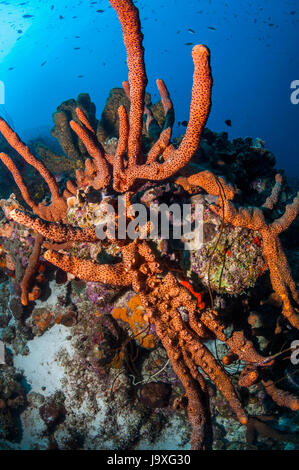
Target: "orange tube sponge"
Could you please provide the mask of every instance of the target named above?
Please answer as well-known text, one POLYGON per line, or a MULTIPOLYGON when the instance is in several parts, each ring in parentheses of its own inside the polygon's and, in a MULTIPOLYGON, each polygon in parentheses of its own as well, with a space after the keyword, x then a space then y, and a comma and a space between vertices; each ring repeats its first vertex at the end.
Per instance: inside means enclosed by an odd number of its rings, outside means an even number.
POLYGON ((0 157, 3 162, 11 172, 15 179, 16 183, 20 188, 25 200, 37 215, 48 220, 63 220, 66 213, 66 202, 63 197, 60 196, 58 186, 54 177, 41 161, 34 157, 27 146, 23 143, 19 137, 10 127, 3 118, 0 118, 0 131, 11 146, 23 157, 25 161, 36 169, 40 174, 48 185, 52 196, 52 201, 50 205, 46 206, 42 204, 35 204, 33 200, 30 198, 28 190, 18 170, 10 158, 6 155, 2 153, 0 157))
POLYGON ((142 165, 136 165, 129 167, 125 173, 126 179, 126 186, 122 189, 125 190, 132 186, 136 180, 149 180, 156 181, 165 179, 173 175, 188 163, 194 154, 198 147, 203 129, 206 123, 209 114, 211 103, 211 96, 212 80, 210 66, 210 58, 209 51, 204 45, 198 45, 193 48, 192 56, 194 63, 194 69, 192 95, 190 109, 189 121, 185 135, 178 149, 171 148, 167 155, 167 159, 162 163, 154 161, 147 162, 142 165))
MULTIPOLYGON (((269 224, 266 221, 262 209, 258 208, 247 208, 243 207, 237 208, 230 200, 224 200, 224 205, 220 202, 220 206, 210 206, 216 213, 221 216, 224 208, 224 220, 233 225, 259 231, 263 242, 263 255, 269 268, 272 286, 275 291, 283 301, 283 309, 282 313, 295 328, 299 329, 299 295, 294 281, 292 278, 289 265, 279 238, 279 234, 286 230, 299 214, 299 192, 291 204, 287 205, 284 213, 280 218, 269 224)), ((266 206, 272 206, 276 199, 277 185, 281 183, 276 180, 276 185, 272 194, 266 202, 266 206)))
POLYGON ((42 235, 37 234, 35 238, 34 248, 28 262, 28 265, 26 269, 25 274, 21 282, 21 299, 22 305, 26 306, 28 303, 28 294, 33 277, 36 273, 39 261, 43 239, 42 235))
POLYGON ((94 230, 90 228, 82 229, 78 227, 74 227, 69 225, 60 224, 53 222, 47 222, 38 218, 34 218, 17 209, 13 209, 10 213, 11 218, 17 222, 28 227, 33 229, 36 232, 42 235, 46 238, 58 243, 69 242, 97 242, 98 238, 94 230))
POLYGON ((294 411, 298 411, 299 409, 299 398, 283 390, 279 389, 275 386, 273 381, 269 380, 263 380, 262 382, 267 392, 275 402, 276 403, 280 406, 289 408, 294 411))
POLYGON ((66 272, 72 274, 82 280, 96 282, 100 282, 113 285, 126 286, 130 285, 132 281, 129 273, 127 272, 123 263, 119 263, 115 265, 110 265, 106 264, 100 265, 95 262, 59 253, 48 249, 44 254, 45 259, 66 272))
POLYGON ((218 196, 222 195, 224 199, 232 200, 236 193, 236 188, 233 187, 228 183, 221 177, 216 177, 211 171, 205 170, 198 173, 192 175, 187 178, 188 183, 192 186, 198 186, 205 190, 210 195, 218 196))
MULTIPOLYGON (((98 142, 94 132, 88 120, 82 111, 78 108, 76 108, 76 112, 79 119, 81 120, 82 124, 79 124, 75 121, 70 121, 70 126, 73 130, 83 142, 89 154, 92 158, 94 162, 96 170, 96 176, 92 179, 92 184, 95 189, 101 189, 107 187, 109 184, 111 177, 107 162, 104 155, 105 154, 104 150, 99 142, 98 142)), ((88 170, 87 166, 85 170, 88 170)))
POLYGON ((143 116, 145 91, 147 80, 144 61, 144 50, 142 44, 143 36, 141 32, 141 28, 138 11, 131 0, 110 0, 110 4, 116 11, 122 27, 123 38, 127 53, 128 75, 130 87, 130 112, 129 119, 130 127, 128 143, 128 158, 129 166, 137 164, 140 157, 142 141, 143 116))

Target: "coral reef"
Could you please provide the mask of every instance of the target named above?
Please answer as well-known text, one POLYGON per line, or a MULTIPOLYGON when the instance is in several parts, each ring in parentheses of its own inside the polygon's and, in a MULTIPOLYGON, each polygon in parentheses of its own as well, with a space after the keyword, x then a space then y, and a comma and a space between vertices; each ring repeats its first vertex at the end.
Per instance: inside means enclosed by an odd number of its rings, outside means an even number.
POLYGON ((26 392, 21 382, 23 377, 17 373, 12 365, 1 365, 0 368, 0 439, 5 439, 13 442, 18 440, 20 432, 18 424, 18 416, 21 410, 20 410, 26 403, 26 392))
POLYGON ((221 293, 240 294, 244 292, 255 285, 258 277, 262 275, 266 267, 262 254, 262 245, 258 231, 250 231, 238 226, 226 223, 222 230, 222 221, 221 217, 217 216, 208 203, 202 195, 196 195, 196 201, 202 204, 204 209, 203 218, 204 244, 201 250, 191 251, 190 270, 198 275, 202 282, 206 287, 210 286, 212 290, 221 293), (218 235, 221 230, 221 236, 218 235))
POLYGON ((89 120, 94 130, 96 130, 98 122, 95 115, 96 109, 94 103, 92 103, 88 94, 80 94, 77 98, 77 100, 71 99, 58 106, 56 111, 53 115, 54 126, 52 130, 52 136, 57 139, 63 151, 63 155, 58 155, 49 148, 41 143, 35 142, 35 150, 49 170, 54 173, 71 172, 69 171, 84 167, 84 162, 88 155, 82 142, 72 130, 69 126, 69 120, 79 121, 76 114, 76 109, 80 107, 89 120))
MULTIPOLYGON (((118 107, 119 125, 118 140, 113 153, 107 150, 97 132, 94 107, 86 95, 78 100, 64 103, 55 116, 55 134, 70 159, 77 160, 77 146, 85 165, 75 171, 75 180, 69 179, 62 193, 56 180, 43 163, 34 156, 4 119, 0 118, 0 131, 22 158, 39 172, 49 187, 52 199, 39 203, 35 202, 13 160, 5 153, 0 154, 1 159, 11 172, 30 211, 25 210, 16 202, 3 203, 7 220, 3 226, 3 237, 9 238, 10 230, 24 226, 35 233, 27 268, 20 284, 22 305, 26 306, 40 295, 34 281, 42 255, 45 261, 72 276, 87 282, 87 297, 94 308, 93 317, 86 319, 85 329, 93 332, 83 343, 86 364, 100 375, 104 373, 107 365, 130 370, 133 383, 141 385, 139 397, 145 407, 139 414, 144 417, 150 408, 165 406, 171 398, 166 385, 159 382, 168 362, 146 380, 141 377, 136 348, 152 348, 158 340, 165 350, 173 370, 185 390, 185 396, 175 402, 175 407, 186 407, 192 430, 191 445, 194 450, 212 448, 213 436, 211 383, 219 390, 233 411, 241 426, 247 426, 249 443, 254 443, 254 430, 269 435, 261 418, 249 417, 238 390, 261 385, 276 404, 295 411, 299 410, 299 399, 288 391, 276 387, 275 372, 277 355, 270 348, 258 351, 254 335, 249 334, 245 323, 249 313, 244 306, 242 315, 238 318, 227 308, 217 305, 212 293, 239 294, 256 286, 262 274, 268 269, 279 311, 274 327, 277 344, 289 328, 292 333, 298 329, 298 292, 279 235, 290 227, 299 213, 299 196, 285 201, 284 213, 274 212, 281 201, 283 179, 278 173, 270 194, 257 178, 260 174, 253 171, 249 181, 256 190, 255 199, 259 199, 259 191, 268 193, 265 201, 253 206, 245 205, 248 162, 233 162, 234 152, 223 135, 216 139, 215 146, 225 147, 222 152, 214 152, 212 159, 207 157, 213 146, 202 139, 212 140, 211 133, 204 129, 210 111, 212 82, 209 49, 197 44, 192 51, 194 70, 189 119, 185 134, 178 143, 170 143, 174 116, 172 103, 164 81, 157 80, 164 116, 161 122, 145 100, 146 76, 140 23, 137 9, 131 0, 109 0, 121 23, 127 55, 128 81, 122 84, 129 103, 118 107), (117 233, 107 242, 98 239, 96 228, 99 222, 97 210, 108 202, 112 205, 119 204, 117 195, 122 194, 127 204, 123 214, 127 224, 132 220, 131 205, 136 199, 147 203, 169 193, 172 187, 187 200, 197 195, 206 207, 206 235, 217 232, 205 246, 203 252, 192 253, 189 272, 169 247, 143 237, 118 239, 117 233), (101 312, 101 300, 111 304, 115 291, 109 287, 133 289, 135 295, 128 301, 128 307, 115 305, 113 312, 101 312), (207 340, 216 339, 227 347, 221 362, 208 346, 207 340), (243 360, 243 367, 236 383, 225 368, 243 360), (131 326, 132 334, 128 339, 115 319, 131 326), (144 117, 146 129, 150 138, 156 137, 149 147, 143 143, 144 117), (143 329, 151 332, 145 336, 145 344, 139 340, 143 329), (224 264, 231 255, 232 260, 226 272, 224 264), (233 178, 229 179, 229 166, 234 166, 233 178), (75 148, 71 131, 78 137, 75 148), (154 389, 156 401, 148 397, 154 389), (244 185, 238 190, 236 186, 241 179, 244 185), (205 153, 202 167, 199 153, 205 153), (162 187, 166 180, 174 186, 162 187), (231 247, 237 238, 237 247, 231 247), (243 201, 240 189, 245 193, 243 201)), ((49 399, 40 410, 40 415, 48 428, 65 418, 64 400, 49 399)), ((240 140, 233 147, 247 148, 251 161, 262 155, 271 169, 273 165, 272 155, 264 150, 262 141, 244 142, 240 140)), ((55 307, 54 315, 48 311, 34 313, 35 325, 42 334, 53 323, 59 323, 68 312, 58 317, 55 307)), ((150 227, 145 223, 140 232, 147 236, 150 227)), ((114 395, 119 384, 116 377, 111 387, 114 395)), ((77 285, 77 298, 81 295, 81 287, 77 285)), ((69 303, 67 294, 62 302, 69 303)))
POLYGON ((128 302, 127 307, 121 307, 115 306, 112 312, 112 316, 116 319, 122 320, 124 322, 130 325, 130 327, 133 332, 135 338, 138 343, 145 348, 150 349, 154 348, 156 345, 156 340, 155 335, 149 332, 148 323, 149 322, 144 319, 145 311, 140 298, 138 295, 134 295, 129 298, 128 302))

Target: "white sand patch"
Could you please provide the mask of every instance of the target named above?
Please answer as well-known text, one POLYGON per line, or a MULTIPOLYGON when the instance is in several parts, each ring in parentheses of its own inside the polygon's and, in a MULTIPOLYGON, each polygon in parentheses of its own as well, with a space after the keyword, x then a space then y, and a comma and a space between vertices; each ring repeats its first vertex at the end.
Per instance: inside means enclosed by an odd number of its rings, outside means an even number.
POLYGON ((38 450, 47 450, 49 443, 48 439, 45 435, 46 427, 39 414, 39 409, 30 407, 23 412, 21 416, 22 428, 22 438, 21 442, 18 446, 20 449, 25 450, 37 449, 38 450))
POLYGON ((191 446, 189 439, 186 438, 188 423, 186 427, 186 421, 180 416, 175 415, 169 416, 168 422, 161 435, 159 439, 154 442, 149 442, 143 438, 134 449, 136 450, 190 450, 191 446))
MULTIPOLYGON (((150 421, 140 422, 141 418, 140 412, 130 404, 126 395, 115 397, 115 402, 111 403, 111 398, 95 374, 81 362, 80 356, 72 345, 72 341, 66 338, 72 334, 72 329, 56 323, 50 330, 28 342, 29 354, 25 356, 19 355, 14 355, 14 366, 23 371, 24 378, 30 387, 30 391, 48 397, 60 390, 65 396, 64 406, 66 411, 65 420, 56 426, 53 436, 60 449, 68 448, 73 439, 74 432, 79 433, 82 438, 81 443, 84 449, 115 449, 124 442, 134 442, 136 429, 140 428, 140 439, 136 449, 180 449, 189 448, 188 437, 186 443, 186 424, 181 416, 172 415, 168 416, 167 423, 154 443, 152 437, 153 432, 150 421)), ((50 442, 46 432, 46 427, 40 415, 38 402, 33 402, 21 413, 22 433, 22 441, 11 446, 16 449, 47 449, 50 442)))
POLYGON ((51 280, 53 281, 50 281, 49 286, 51 293, 47 300, 43 300, 37 299, 35 302, 35 308, 51 308, 53 309, 57 304, 57 298, 60 297, 65 297, 67 288, 67 284, 60 284, 62 285, 57 284, 55 280, 51 280))
POLYGON ((24 376, 28 384, 32 387, 31 391, 43 394, 47 396, 62 388, 61 381, 65 373, 64 368, 57 362, 56 355, 62 348, 71 354, 72 350, 70 342, 66 339, 70 332, 69 328, 62 325, 54 325, 50 330, 46 332, 40 337, 36 337, 27 343, 29 348, 29 354, 25 356, 19 355, 14 355, 14 367, 24 370, 24 376), (42 387, 46 387, 45 391, 42 387))

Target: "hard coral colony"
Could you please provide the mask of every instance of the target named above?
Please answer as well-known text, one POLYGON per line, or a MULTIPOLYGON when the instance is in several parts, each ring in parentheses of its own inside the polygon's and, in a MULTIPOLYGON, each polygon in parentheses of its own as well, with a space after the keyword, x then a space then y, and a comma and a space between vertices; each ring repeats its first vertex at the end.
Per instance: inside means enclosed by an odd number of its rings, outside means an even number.
MULTIPOLYGON (((119 137, 114 153, 108 153, 98 139, 94 129, 80 105, 76 109, 76 117, 68 125, 83 143, 90 158, 85 159, 85 168, 77 170, 75 181, 69 179, 62 194, 54 177, 41 161, 36 158, 4 119, 0 119, 0 132, 23 159, 37 170, 48 185, 51 195, 50 204, 35 202, 13 160, 3 152, 0 157, 12 174, 31 213, 22 209, 17 202, 6 206, 6 217, 36 232, 34 246, 21 286, 23 306, 33 299, 32 280, 36 274, 43 247, 48 249, 42 254, 46 260, 64 271, 84 281, 133 288, 145 311, 144 321, 152 326, 165 349, 173 369, 185 389, 188 416, 192 428, 191 449, 208 449, 211 445, 212 433, 207 380, 213 382, 226 399, 241 424, 248 425, 248 418, 238 392, 225 368, 205 345, 206 339, 215 338, 227 344, 229 352, 223 361, 240 360, 246 364, 239 377, 239 386, 248 387, 255 383, 262 383, 268 393, 277 404, 295 410, 299 410, 299 399, 287 392, 277 388, 270 372, 275 358, 261 355, 242 329, 226 328, 225 320, 212 301, 195 292, 190 279, 182 278, 179 269, 171 271, 162 255, 149 240, 138 238, 131 240, 110 240, 120 258, 119 262, 98 264, 95 260, 69 254, 80 244, 100 245, 94 225, 76 226, 68 222, 69 213, 79 193, 85 195, 92 190, 116 200, 116 194, 123 194, 129 205, 147 183, 152 182, 152 186, 169 181, 188 195, 207 193, 214 200, 209 206, 210 213, 220 218, 221 226, 245 230, 263 259, 260 275, 268 266, 273 289, 282 302, 282 314, 294 329, 299 328, 298 311, 299 296, 279 237, 292 223, 299 213, 299 194, 290 204, 286 205, 284 214, 273 220, 271 213, 278 202, 283 180, 278 174, 270 196, 261 207, 240 207, 234 201, 238 192, 237 188, 208 169, 192 172, 192 165, 188 165, 198 149, 211 106, 212 81, 209 50, 203 45, 194 46, 192 52, 194 70, 189 119, 185 134, 178 146, 170 142, 174 118, 173 106, 165 83, 160 78, 157 82, 164 111, 165 123, 157 139, 145 154, 142 135, 144 115, 148 132, 156 121, 145 101, 145 89, 147 84, 141 28, 138 11, 131 0, 109 0, 121 23, 127 55, 128 81, 123 82, 123 88, 130 103, 129 115, 122 104, 119 108, 119 137)), ((211 290, 208 277, 205 291, 211 290)), ((228 248, 225 255, 231 255, 228 248)), ((210 269, 207 262, 205 271, 210 269)))

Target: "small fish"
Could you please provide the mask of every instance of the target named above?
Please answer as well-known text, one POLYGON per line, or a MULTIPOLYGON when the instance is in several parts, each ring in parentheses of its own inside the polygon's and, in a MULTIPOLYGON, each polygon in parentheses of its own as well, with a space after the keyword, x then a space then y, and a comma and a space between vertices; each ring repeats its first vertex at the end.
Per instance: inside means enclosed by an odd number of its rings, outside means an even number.
POLYGON ((24 31, 21 30, 16 31, 19 33, 17 34, 20 34, 24 31))
POLYGON ((261 246, 261 241, 257 235, 253 240, 253 243, 259 247, 261 246))
POLYGON ((9 70, 10 71, 14 69, 14 67, 9 67, 8 71, 9 70))
POLYGON ((197 299, 197 303, 199 308, 202 309, 206 306, 205 305, 203 301, 203 297, 201 293, 194 291, 193 287, 188 281, 182 280, 178 282, 180 283, 180 284, 191 292, 193 296, 197 299))
POLYGON ((30 18, 34 17, 34 15, 26 14, 25 15, 24 13, 23 18, 30 18))
POLYGON ((230 127, 232 126, 232 121, 229 119, 228 119, 224 121, 227 126, 230 127))
POLYGON ((208 29, 215 31, 217 29, 215 27, 211 26, 209 26, 208 29))
POLYGON ((51 5, 51 10, 55 9, 54 8, 54 5, 51 5))
POLYGON ((291 11, 290 13, 291 15, 295 15, 296 13, 296 11, 291 11))
POLYGON ((99 9, 95 11, 98 13, 102 13, 105 11, 101 9, 99 9))
POLYGON ((74 47, 74 50, 79 50, 81 48, 79 47, 74 47))
POLYGON ((194 45, 194 43, 192 42, 187 42, 183 44, 187 46, 194 45))
POLYGON ((78 75, 77 78, 83 78, 85 76, 83 75, 78 75))
POLYGON ((61 15, 59 15, 59 19, 61 20, 65 18, 61 15))
POLYGON ((187 31, 192 34, 195 34, 195 31, 193 29, 189 28, 187 31))
POLYGON ((45 61, 40 65, 43 66, 45 65, 47 61, 45 61))
POLYGON ((187 127, 188 123, 189 122, 185 120, 181 122, 181 124, 183 127, 187 127))

